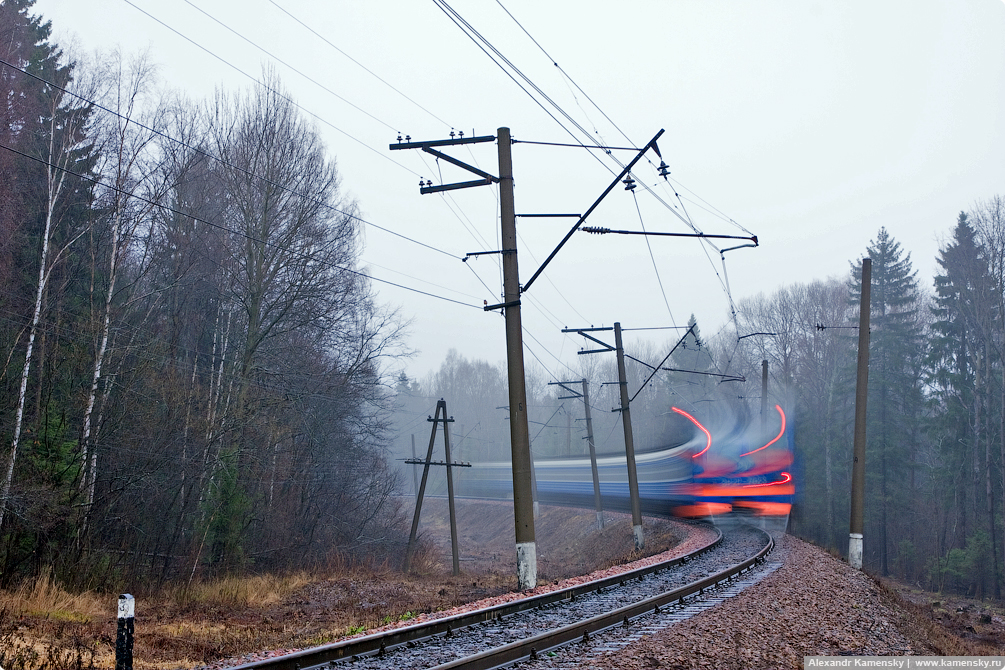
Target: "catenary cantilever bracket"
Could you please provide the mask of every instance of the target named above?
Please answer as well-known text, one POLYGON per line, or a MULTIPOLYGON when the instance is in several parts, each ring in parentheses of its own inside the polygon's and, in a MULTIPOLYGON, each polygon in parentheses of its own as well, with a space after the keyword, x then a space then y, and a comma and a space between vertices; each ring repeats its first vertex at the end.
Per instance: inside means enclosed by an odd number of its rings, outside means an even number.
POLYGON ((651 147, 659 157, 660 153, 656 142, 665 131, 661 129, 639 152, 633 159, 617 176, 599 197, 581 217, 537 270, 523 286, 520 292, 526 292, 560 250, 600 203, 621 181, 651 147))

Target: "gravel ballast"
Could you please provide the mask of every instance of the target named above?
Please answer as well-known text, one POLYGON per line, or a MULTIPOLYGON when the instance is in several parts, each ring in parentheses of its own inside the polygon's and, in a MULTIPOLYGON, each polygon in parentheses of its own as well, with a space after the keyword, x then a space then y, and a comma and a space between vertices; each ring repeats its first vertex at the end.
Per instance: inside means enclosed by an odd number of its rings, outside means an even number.
POLYGON ((717 606, 610 655, 597 659, 589 666, 607 670, 736 668, 747 669, 803 668, 803 657, 817 655, 891 656, 912 655, 933 655, 937 653, 911 632, 904 614, 872 579, 816 547, 786 535, 776 550, 784 559, 783 566, 756 585, 717 606))
MULTIPOLYGON (((606 653, 604 645, 582 655, 570 648, 522 666, 537 667, 616 670, 707 668, 739 669, 802 668, 804 656, 1005 655, 1005 634, 995 636, 990 628, 1001 628, 998 613, 987 617, 988 605, 951 601, 942 596, 915 594, 919 604, 903 601, 904 588, 897 586, 900 598, 868 576, 818 548, 785 534, 775 534, 776 550, 769 556, 770 572, 738 594, 706 610, 635 642, 626 639, 617 651, 606 653), (985 617, 994 621, 986 626, 980 623, 985 617)), ((510 593, 452 609, 420 616, 412 623, 527 595, 510 593)), ((545 590, 624 570, 632 564, 545 586, 545 590)), ((678 555, 710 531, 700 529, 669 553, 678 555)), ((244 661, 278 654, 274 651, 244 657, 244 661)), ((669 556, 653 557, 636 563, 645 563, 669 556)), ((211 667, 228 666, 224 661, 211 667)))

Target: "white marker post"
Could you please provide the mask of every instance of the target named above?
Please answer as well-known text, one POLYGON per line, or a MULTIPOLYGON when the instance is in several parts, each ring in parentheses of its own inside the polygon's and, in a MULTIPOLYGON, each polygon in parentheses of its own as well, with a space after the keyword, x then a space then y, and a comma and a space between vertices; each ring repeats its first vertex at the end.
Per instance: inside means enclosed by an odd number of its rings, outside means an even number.
POLYGON ((118 606, 116 650, 116 659, 115 670, 132 670, 132 657, 134 630, 134 616, 135 604, 134 597, 129 594, 119 595, 118 606))

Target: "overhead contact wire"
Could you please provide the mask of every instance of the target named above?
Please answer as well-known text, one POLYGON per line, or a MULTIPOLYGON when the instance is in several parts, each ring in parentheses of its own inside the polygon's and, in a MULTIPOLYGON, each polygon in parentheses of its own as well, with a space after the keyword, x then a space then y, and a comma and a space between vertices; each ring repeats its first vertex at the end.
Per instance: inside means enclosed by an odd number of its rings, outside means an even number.
MULTIPOLYGON (((643 235, 651 259, 659 286, 672 323, 675 327, 676 324, 662 281, 648 235, 643 235)), ((636 194, 632 191, 633 200, 636 207, 640 222, 643 232, 646 232, 644 222, 636 194)))

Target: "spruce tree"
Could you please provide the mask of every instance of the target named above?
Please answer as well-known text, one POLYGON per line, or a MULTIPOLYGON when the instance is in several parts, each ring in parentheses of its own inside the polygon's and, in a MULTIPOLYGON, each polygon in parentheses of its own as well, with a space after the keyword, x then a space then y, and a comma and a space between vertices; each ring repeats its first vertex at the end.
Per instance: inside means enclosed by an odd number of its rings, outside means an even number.
MULTIPOLYGON (((905 492, 916 450, 917 424, 920 419, 922 395, 920 374, 922 358, 921 324, 918 309, 919 295, 916 275, 908 253, 881 227, 876 238, 867 248, 867 255, 872 261, 870 370, 868 394, 866 522, 867 550, 884 575, 889 574, 891 548, 896 540, 910 540, 909 531, 893 511, 905 509, 905 492)), ((861 292, 861 260, 853 264, 850 286, 853 304, 858 305, 861 292)))
MULTIPOLYGON (((959 529, 955 536, 948 538, 948 546, 939 547, 940 554, 970 546, 986 546, 979 540, 986 526, 992 554, 976 562, 986 564, 985 558, 991 558, 993 588, 996 598, 1000 592, 997 578, 998 560, 990 474, 992 466, 990 429, 992 349, 989 345, 993 325, 998 319, 985 257, 966 213, 960 212, 951 241, 941 249, 937 259, 941 272, 935 279, 936 298, 932 313, 934 318, 926 367, 931 406, 930 432, 941 447, 935 475, 940 490, 950 492, 943 502, 945 526, 959 529)), ((986 574, 973 576, 979 588, 987 581, 986 574)))

